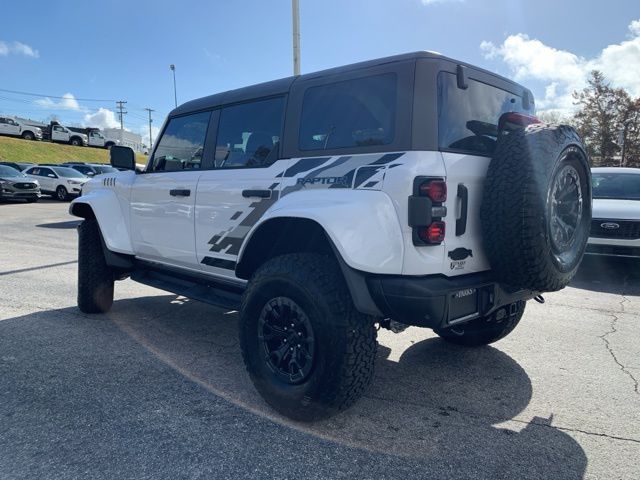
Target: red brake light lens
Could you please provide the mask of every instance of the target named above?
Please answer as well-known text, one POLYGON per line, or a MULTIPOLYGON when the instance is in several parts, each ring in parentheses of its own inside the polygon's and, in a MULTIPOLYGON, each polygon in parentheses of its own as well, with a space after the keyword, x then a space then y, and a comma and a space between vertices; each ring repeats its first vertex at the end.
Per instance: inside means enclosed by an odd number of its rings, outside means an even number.
POLYGON ((445 222, 441 221, 434 221, 428 227, 422 228, 418 230, 418 235, 421 240, 426 243, 432 244, 436 244, 444 242, 445 237, 445 222))
POLYGON ((502 114, 499 120, 498 129, 499 131, 508 130, 513 130, 519 128, 525 127, 531 124, 537 124, 542 123, 541 120, 534 116, 522 113, 514 112, 509 112, 502 114))
POLYGON ((446 201, 447 195, 447 186, 445 181, 441 180, 431 180, 420 184, 419 189, 421 195, 429 197, 432 201, 438 203, 442 203, 446 201))

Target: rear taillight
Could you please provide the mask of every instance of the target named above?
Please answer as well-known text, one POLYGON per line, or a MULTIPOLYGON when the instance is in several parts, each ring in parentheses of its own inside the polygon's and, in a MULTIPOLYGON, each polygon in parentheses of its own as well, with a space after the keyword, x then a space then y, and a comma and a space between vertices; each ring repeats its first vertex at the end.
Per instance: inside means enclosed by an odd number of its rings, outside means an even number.
POLYGON ((413 229, 413 243, 416 245, 436 245, 442 243, 445 238, 445 223, 442 219, 446 216, 446 208, 443 204, 447 198, 447 184, 443 178, 423 177, 418 177, 414 179, 413 190, 413 195, 409 197, 408 211, 409 217, 409 224, 413 229))
POLYGON ((441 180, 427 180, 419 185, 419 189, 420 195, 429 197, 433 202, 438 203, 442 203, 446 201, 447 195, 447 186, 445 181, 441 180))
POLYGON ((425 243, 430 244, 438 244, 443 242, 445 238, 445 221, 434 221, 427 227, 419 228, 417 233, 419 238, 425 243))

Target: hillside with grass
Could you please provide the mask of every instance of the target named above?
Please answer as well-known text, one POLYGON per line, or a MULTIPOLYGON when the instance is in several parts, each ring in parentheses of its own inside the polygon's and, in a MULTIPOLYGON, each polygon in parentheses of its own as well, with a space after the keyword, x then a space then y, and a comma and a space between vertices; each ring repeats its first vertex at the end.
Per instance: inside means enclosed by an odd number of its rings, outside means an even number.
MULTIPOLYGON (((108 150, 100 148, 86 147, 79 147, 68 145, 52 143, 44 141, 29 141, 21 139, 0 136, 0 161, 39 163, 53 163, 57 164, 72 161, 76 161, 90 163, 109 163, 108 150)), ((147 156, 136 153, 136 162, 140 164, 146 163, 147 156)))

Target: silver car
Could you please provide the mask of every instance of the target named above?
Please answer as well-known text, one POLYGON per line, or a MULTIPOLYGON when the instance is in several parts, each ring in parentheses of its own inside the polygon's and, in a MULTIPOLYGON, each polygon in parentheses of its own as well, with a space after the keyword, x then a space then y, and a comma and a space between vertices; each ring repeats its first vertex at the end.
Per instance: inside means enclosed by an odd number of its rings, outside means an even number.
POLYGON ((0 165, 0 200, 9 199, 23 199, 29 202, 37 202, 41 193, 38 181, 31 179, 16 169, 5 165, 0 165))

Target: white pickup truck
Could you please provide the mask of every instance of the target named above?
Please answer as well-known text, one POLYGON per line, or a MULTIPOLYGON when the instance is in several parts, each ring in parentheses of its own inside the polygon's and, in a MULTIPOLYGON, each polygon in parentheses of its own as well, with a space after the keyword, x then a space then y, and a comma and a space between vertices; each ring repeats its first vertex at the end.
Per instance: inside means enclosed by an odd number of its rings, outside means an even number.
POLYGON ((0 135, 6 135, 20 137, 27 140, 38 140, 42 139, 43 134, 40 128, 25 124, 17 119, 9 117, 0 117, 0 135))
POLYGON ((98 129, 91 129, 87 132, 88 138, 88 145, 93 147, 97 147, 109 149, 115 145, 117 145, 121 142, 117 139, 105 137, 105 135, 98 129))
POLYGON ((73 131, 67 127, 62 125, 57 122, 52 122, 47 126, 45 128, 43 138, 52 142, 65 143, 77 146, 88 146, 88 135, 78 132, 73 131))

